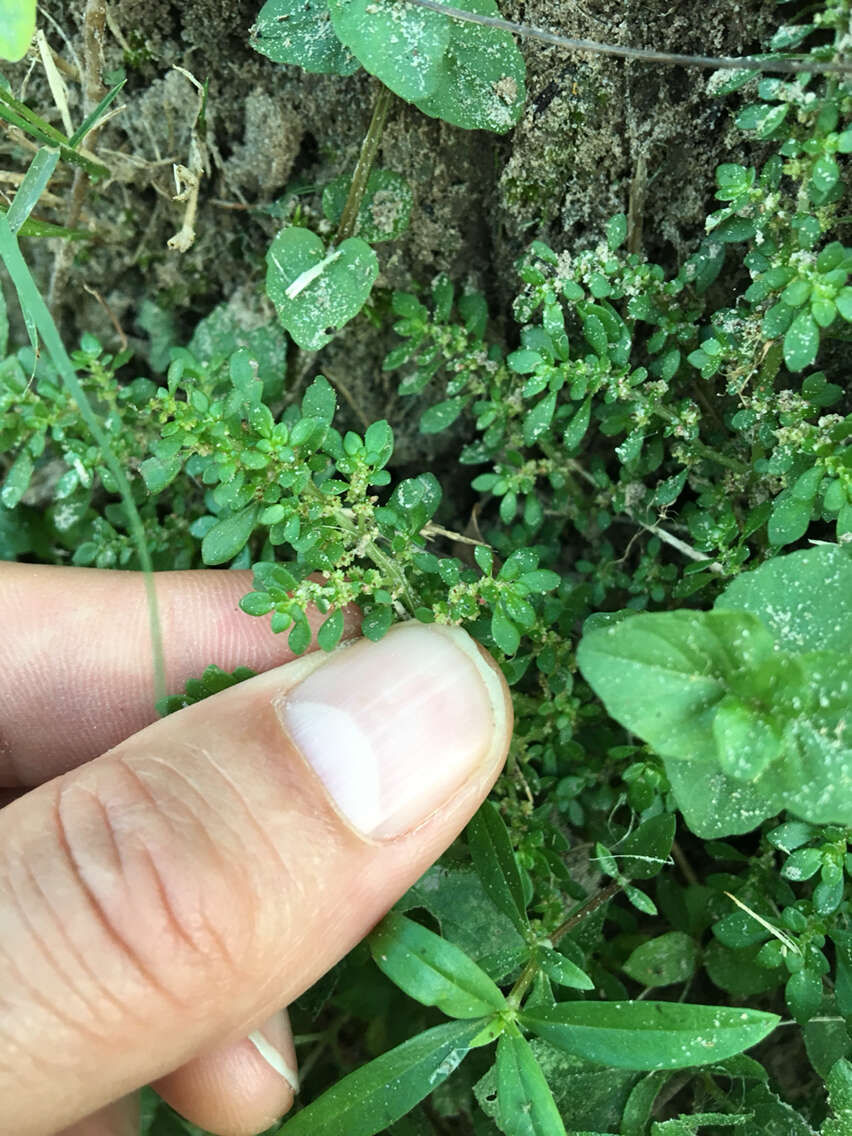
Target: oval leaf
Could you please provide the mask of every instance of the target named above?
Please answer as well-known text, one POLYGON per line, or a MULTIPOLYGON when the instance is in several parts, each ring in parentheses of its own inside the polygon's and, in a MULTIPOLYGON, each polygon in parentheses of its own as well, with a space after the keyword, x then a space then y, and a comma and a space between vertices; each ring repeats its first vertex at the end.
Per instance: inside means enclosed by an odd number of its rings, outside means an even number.
POLYGON ((251 535, 255 525, 258 509, 257 505, 250 505, 236 513, 217 522, 206 534, 202 543, 202 559, 205 565, 218 565, 233 559, 243 548, 251 535))
POLYGON ((716 1062, 739 1053, 762 1040, 775 1028, 780 1019, 777 1015, 760 1011, 664 1002, 573 1002, 521 1013, 519 1021, 555 1047, 569 1053, 610 1067, 643 1070, 682 1068, 716 1062))
POLYGON ((436 1006, 449 1016, 464 1019, 479 1017, 503 1010, 506 1005, 505 998, 490 977, 458 947, 409 919, 392 912, 379 925, 369 938, 370 951, 377 966, 397 985, 409 995, 425 1005, 436 1006))
POLYGON ((353 73, 359 66, 358 60, 336 35, 329 18, 328 6, 325 0, 268 0, 261 10, 251 33, 250 43, 255 50, 277 63, 298 65, 310 72, 335 74, 345 76, 353 73))

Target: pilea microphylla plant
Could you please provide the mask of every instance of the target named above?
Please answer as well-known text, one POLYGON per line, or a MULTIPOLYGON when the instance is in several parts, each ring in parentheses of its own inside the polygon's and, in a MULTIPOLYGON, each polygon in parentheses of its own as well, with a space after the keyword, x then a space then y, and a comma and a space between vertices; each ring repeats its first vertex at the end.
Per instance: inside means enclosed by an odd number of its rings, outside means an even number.
MULTIPOLYGON (((789 1136, 852 1134, 852 932, 847 845, 852 827, 852 421, 846 363, 852 313, 849 180, 851 0, 779 5, 779 24, 761 56, 714 74, 713 93, 736 121, 740 159, 717 167, 713 206, 682 264, 650 263, 625 212, 584 246, 555 249, 535 238, 517 265, 516 301, 493 332, 485 296, 444 275, 407 291, 378 288, 382 248, 402 235, 415 209, 416 187, 374 163, 395 97, 459 129, 508 132, 525 100, 523 55, 491 0, 466 0, 471 21, 397 0, 268 0, 249 33, 251 46, 275 62, 340 77, 364 67, 377 81, 373 114, 355 171, 317 189, 325 225, 286 224, 268 247, 265 288, 279 318, 250 332, 234 327, 223 304, 184 341, 162 340, 163 377, 87 334, 68 352, 17 243, 22 236, 76 236, 30 215, 61 161, 93 181, 105 175, 96 150, 84 147, 121 88, 121 76, 76 130, 61 133, 0 85, 0 115, 39 146, 12 202, 0 212, 0 255, 21 303, 30 343, 16 344, 0 291, 0 557, 132 569, 251 567, 255 584, 240 605, 301 653, 311 645, 308 605, 325 614, 317 645, 328 652, 341 640, 345 605, 361 607, 363 635, 377 640, 400 618, 463 626, 496 656, 513 691, 516 727, 507 769, 465 834, 358 947, 291 1009, 305 1073, 301 1106, 278 1130, 285 1136, 562 1136, 715 1136, 728 1130, 789 1136), (451 467, 399 474, 391 422, 341 427, 337 389, 323 374, 322 348, 363 321, 392 323, 397 341, 384 361, 427 436, 453 431, 451 467), (320 352, 299 384, 282 364, 289 339, 303 352, 320 352)), ((210 667, 180 694, 160 689, 160 711, 168 714, 252 675, 210 667)), ((25 5, 1 5, 0 53, 14 60, 26 50, 25 5)), ((197 1132, 149 1093, 144 1133, 197 1132)))

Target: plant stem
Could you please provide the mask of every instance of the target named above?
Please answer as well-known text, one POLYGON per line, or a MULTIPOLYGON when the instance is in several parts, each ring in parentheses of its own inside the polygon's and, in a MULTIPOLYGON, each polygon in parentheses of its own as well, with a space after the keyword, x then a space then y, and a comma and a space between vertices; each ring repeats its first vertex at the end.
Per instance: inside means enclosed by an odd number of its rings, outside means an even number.
POLYGON ((379 89, 373 108, 371 120, 363 143, 335 238, 335 244, 339 244, 353 235, 360 207, 363 200, 369 175, 376 156, 391 103, 393 99, 393 93, 383 83, 379 89))
POLYGON ((612 898, 622 889, 623 885, 621 881, 614 879, 599 892, 591 897, 573 914, 566 919, 549 937, 554 945, 566 934, 575 928, 590 914, 612 898))

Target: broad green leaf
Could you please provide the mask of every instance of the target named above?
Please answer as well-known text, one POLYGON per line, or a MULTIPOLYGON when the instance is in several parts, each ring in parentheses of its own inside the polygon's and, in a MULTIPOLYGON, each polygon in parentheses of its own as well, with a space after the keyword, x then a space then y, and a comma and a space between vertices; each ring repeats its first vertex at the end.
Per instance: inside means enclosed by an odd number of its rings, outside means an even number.
POLYGON ((327 253, 321 238, 305 228, 291 227, 281 231, 274 240, 267 254, 266 291, 276 308, 281 322, 298 345, 307 350, 318 350, 331 340, 333 331, 341 328, 360 311, 367 299, 378 272, 378 264, 375 254, 368 244, 359 238, 349 238, 327 253))
POLYGON ((464 1019, 484 1016, 505 1009, 505 997, 484 971, 458 947, 404 916, 390 912, 369 937, 370 950, 374 960, 383 973, 410 996, 426 1005, 436 1006, 449 1016, 464 1019))
POLYGON ((485 801, 469 825, 466 834, 473 864, 489 897, 498 908, 511 919, 520 932, 524 934, 529 925, 526 912, 521 876, 507 830, 498 810, 490 801, 485 801))
POLYGON ((695 761, 714 761, 717 753, 712 731, 713 717, 734 673, 772 654, 772 637, 759 618, 748 613, 680 611, 656 614, 642 614, 584 634, 576 652, 581 671, 612 716, 655 748, 663 756, 695 761))
MULTIPOLYGON (((523 57, 510 34, 500 29, 453 20, 446 20, 450 27, 449 41, 442 59, 437 83, 428 94, 413 100, 422 112, 465 129, 484 129, 503 134, 516 123, 522 111, 525 97, 525 67, 523 57)), ((500 17, 500 12, 494 0, 465 0, 459 6, 466 10, 484 15, 500 17)))
POLYGON ((778 813, 783 806, 780 794, 771 796, 749 784, 729 777, 716 766, 692 761, 666 758, 664 762, 665 770, 677 803, 690 830, 702 839, 713 839, 750 832, 765 819, 778 813))
POLYGON ((648 1001, 642 1002, 581 1002, 561 1003, 549 1010, 524 1011, 518 1019, 521 1023, 558 1048, 586 1059, 617 1068, 644 1070, 679 1068, 712 1063, 739 1053, 760 1041, 772 1031, 780 1020, 777 1015, 754 1010, 648 1001))
POLYGON ((846 550, 836 545, 821 545, 770 559, 755 570, 741 574, 732 581, 715 603, 713 608, 751 612, 760 617, 773 633, 779 649, 792 652, 831 651, 848 651, 852 640, 852 558, 846 550))
POLYGON ((695 973, 699 955, 698 947, 692 937, 680 931, 672 931, 645 942, 635 949, 621 968, 632 978, 646 987, 664 986, 687 981, 695 973))
POLYGON ((503 977, 528 958, 529 948, 509 918, 494 907, 478 874, 471 866, 449 868, 434 864, 397 904, 396 911, 424 908, 436 919, 444 938, 451 941, 472 958, 495 979, 503 977))
POLYGON ((852 1132, 852 1065, 846 1058, 839 1058, 830 1069, 827 1079, 827 1087, 832 1116, 826 1121, 822 1131, 822 1136, 850 1136, 852 1132))
POLYGON ((36 0, 0 0, 0 58, 13 62, 20 60, 25 54, 35 33, 36 19, 36 0))
POLYGON ((264 5, 251 32, 250 44, 253 48, 275 62, 298 65, 310 72, 328 73, 345 76, 354 72, 359 66, 358 60, 336 35, 329 18, 327 0, 269 0, 264 5))
POLYGON ((728 694, 719 703, 713 723, 713 734, 716 741, 719 764, 726 775, 740 781, 755 781, 763 774, 769 765, 777 759, 782 750, 783 743, 779 732, 765 714, 761 713, 734 695, 728 694))
POLYGON ((442 14, 411 5, 395 3, 391 0, 329 0, 328 4, 334 31, 366 69, 402 98, 410 102, 423 97, 433 91, 439 82, 451 33, 452 21, 442 14))
POLYGON ((487 1024, 481 1020, 446 1023, 416 1036, 345 1077, 315 1101, 298 1113, 277 1132, 281 1136, 375 1136, 408 1112, 445 1080, 458 1066, 467 1054, 473 1041, 487 1024))
POLYGON ((252 533, 256 523, 258 512, 258 506, 252 504, 231 515, 219 520, 207 533, 202 542, 202 559, 205 565, 218 565, 233 559, 244 547, 252 533))
POLYGON ((498 1041, 496 1063, 498 1124, 506 1136, 565 1136, 565 1128, 546 1080, 527 1042, 517 1030, 504 1032, 498 1041))
MULTIPOLYGON (((413 195, 410 185, 402 176, 390 170, 374 169, 369 175, 364 196, 358 211, 355 235, 371 243, 395 239, 408 228, 413 201, 413 195)), ((330 182, 323 191, 322 204, 324 215, 336 226, 343 212, 352 179, 350 175, 344 174, 330 182)))

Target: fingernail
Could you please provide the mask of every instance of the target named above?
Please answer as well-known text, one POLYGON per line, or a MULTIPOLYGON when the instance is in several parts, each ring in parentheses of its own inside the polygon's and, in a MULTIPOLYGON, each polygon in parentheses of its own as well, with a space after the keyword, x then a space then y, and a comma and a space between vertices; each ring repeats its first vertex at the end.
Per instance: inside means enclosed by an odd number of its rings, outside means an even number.
POLYGON ((390 839, 413 829, 453 796, 475 771, 489 763, 506 730, 506 704, 500 679, 467 634, 457 629, 409 623, 396 626, 378 644, 362 640, 339 651, 284 696, 276 708, 287 732, 323 784, 334 807, 356 831, 373 839, 390 839))
POLYGON ((299 1090, 299 1080, 295 1058, 295 1052, 288 1018, 285 1011, 270 1019, 261 1027, 248 1035, 248 1040, 265 1062, 284 1079, 296 1095, 299 1090))

